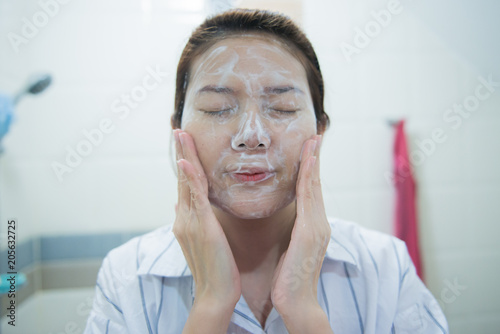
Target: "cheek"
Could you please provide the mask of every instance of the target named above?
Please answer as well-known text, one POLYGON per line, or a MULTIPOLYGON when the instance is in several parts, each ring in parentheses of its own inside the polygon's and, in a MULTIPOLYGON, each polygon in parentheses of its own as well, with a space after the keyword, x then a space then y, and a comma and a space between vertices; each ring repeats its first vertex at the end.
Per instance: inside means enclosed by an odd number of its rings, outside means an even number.
POLYGON ((295 178, 298 172, 300 165, 300 160, 303 147, 306 141, 316 134, 316 125, 315 120, 301 121, 290 123, 280 136, 280 145, 286 157, 287 173, 291 178, 295 178))
MULTIPOLYGON (((188 112, 186 121, 183 120, 182 128, 191 135, 194 139, 200 161, 206 173, 209 178, 217 170, 219 162, 226 161, 222 158, 232 155, 236 158, 237 153, 231 149, 231 140, 238 132, 241 125, 241 120, 237 117, 231 117, 222 124, 218 118, 211 116, 207 116, 188 112)), ((265 155, 274 162, 285 168, 284 173, 287 179, 293 178, 293 174, 297 173, 300 161, 300 156, 304 142, 316 133, 316 125, 314 116, 309 115, 305 115, 290 121, 284 120, 278 121, 269 119, 262 117, 263 130, 271 136, 271 144, 265 155)))
POLYGON ((290 155, 298 159, 300 158, 300 154, 302 150, 304 143, 309 139, 317 133, 316 126, 315 118, 307 117, 303 117, 302 119, 298 119, 286 125, 286 126, 280 134, 280 139, 282 143, 282 147, 286 147, 290 155))
POLYGON ((198 155, 199 160, 207 176, 210 177, 214 171, 217 164, 220 158, 230 145, 228 129, 217 125, 205 120, 201 120, 199 121, 189 122, 183 123, 183 130, 190 134, 194 141, 198 155))
POLYGON ((284 158, 284 171, 283 169, 284 175, 284 180, 294 180, 298 173, 300 166, 300 158, 302 147, 304 140, 296 137, 287 142, 286 146, 283 151, 284 158))

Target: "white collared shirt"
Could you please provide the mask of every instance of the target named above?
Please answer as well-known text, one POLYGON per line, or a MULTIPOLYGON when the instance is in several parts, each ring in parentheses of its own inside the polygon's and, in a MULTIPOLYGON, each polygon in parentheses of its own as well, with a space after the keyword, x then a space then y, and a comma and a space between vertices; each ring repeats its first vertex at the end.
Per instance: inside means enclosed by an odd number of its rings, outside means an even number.
MULTIPOLYGON (((404 243, 394 237, 362 227, 356 224, 337 219, 330 219, 331 239, 328 246, 318 284, 318 301, 327 315, 335 334, 408 333, 448 333, 448 326, 443 313, 436 300, 418 277, 404 243)), ((194 298, 194 283, 190 270, 170 226, 165 226, 147 234, 133 239, 110 252, 104 260, 97 279, 95 301, 84 333, 153 334, 181 333, 190 311, 194 298)), ((278 312, 273 307, 263 329, 241 295, 234 311, 227 333, 288 333, 278 312)))

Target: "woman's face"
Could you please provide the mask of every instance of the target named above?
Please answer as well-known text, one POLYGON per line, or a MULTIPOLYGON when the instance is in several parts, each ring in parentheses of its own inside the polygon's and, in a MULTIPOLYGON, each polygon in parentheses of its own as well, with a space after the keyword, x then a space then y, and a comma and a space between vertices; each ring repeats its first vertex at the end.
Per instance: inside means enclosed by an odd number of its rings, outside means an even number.
POLYGON ((237 217, 247 219, 269 217, 295 200, 295 190, 301 151, 304 142, 316 133, 316 120, 305 70, 301 63, 284 48, 279 41, 253 34, 226 39, 217 43, 196 59, 193 65, 185 102, 181 127, 192 136, 197 147, 199 158, 208 179, 210 200, 213 205, 237 217))

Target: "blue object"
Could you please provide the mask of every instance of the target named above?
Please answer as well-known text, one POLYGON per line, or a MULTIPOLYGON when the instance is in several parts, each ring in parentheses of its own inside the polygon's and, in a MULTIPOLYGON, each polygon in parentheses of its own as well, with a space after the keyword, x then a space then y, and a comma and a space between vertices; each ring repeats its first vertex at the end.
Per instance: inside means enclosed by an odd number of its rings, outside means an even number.
POLYGON ((8 291, 13 291, 17 292, 24 285, 26 281, 26 276, 22 273, 19 273, 15 274, 1 274, 0 277, 0 295, 3 294, 7 294, 10 292, 8 291), (11 289, 13 284, 15 288, 16 289, 11 289))
POLYGON ((9 131, 10 125, 12 121, 14 110, 14 106, 12 98, 4 94, 0 93, 0 142, 1 142, 6 133, 9 131))

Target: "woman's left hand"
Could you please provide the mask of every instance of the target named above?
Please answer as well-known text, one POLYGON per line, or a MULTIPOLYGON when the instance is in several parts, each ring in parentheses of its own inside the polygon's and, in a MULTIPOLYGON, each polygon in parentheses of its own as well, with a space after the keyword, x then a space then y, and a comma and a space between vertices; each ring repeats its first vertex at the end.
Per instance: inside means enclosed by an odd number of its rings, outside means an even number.
POLYGON ((271 296, 273 304, 282 317, 289 332, 294 333, 333 333, 326 315, 319 304, 317 296, 317 286, 322 265, 330 237, 331 230, 326 215, 321 190, 319 166, 319 155, 322 137, 317 134, 304 143, 297 182, 296 190, 297 200, 296 205, 297 209, 296 220, 292 231, 290 244, 287 250, 280 259, 274 275, 271 296))

